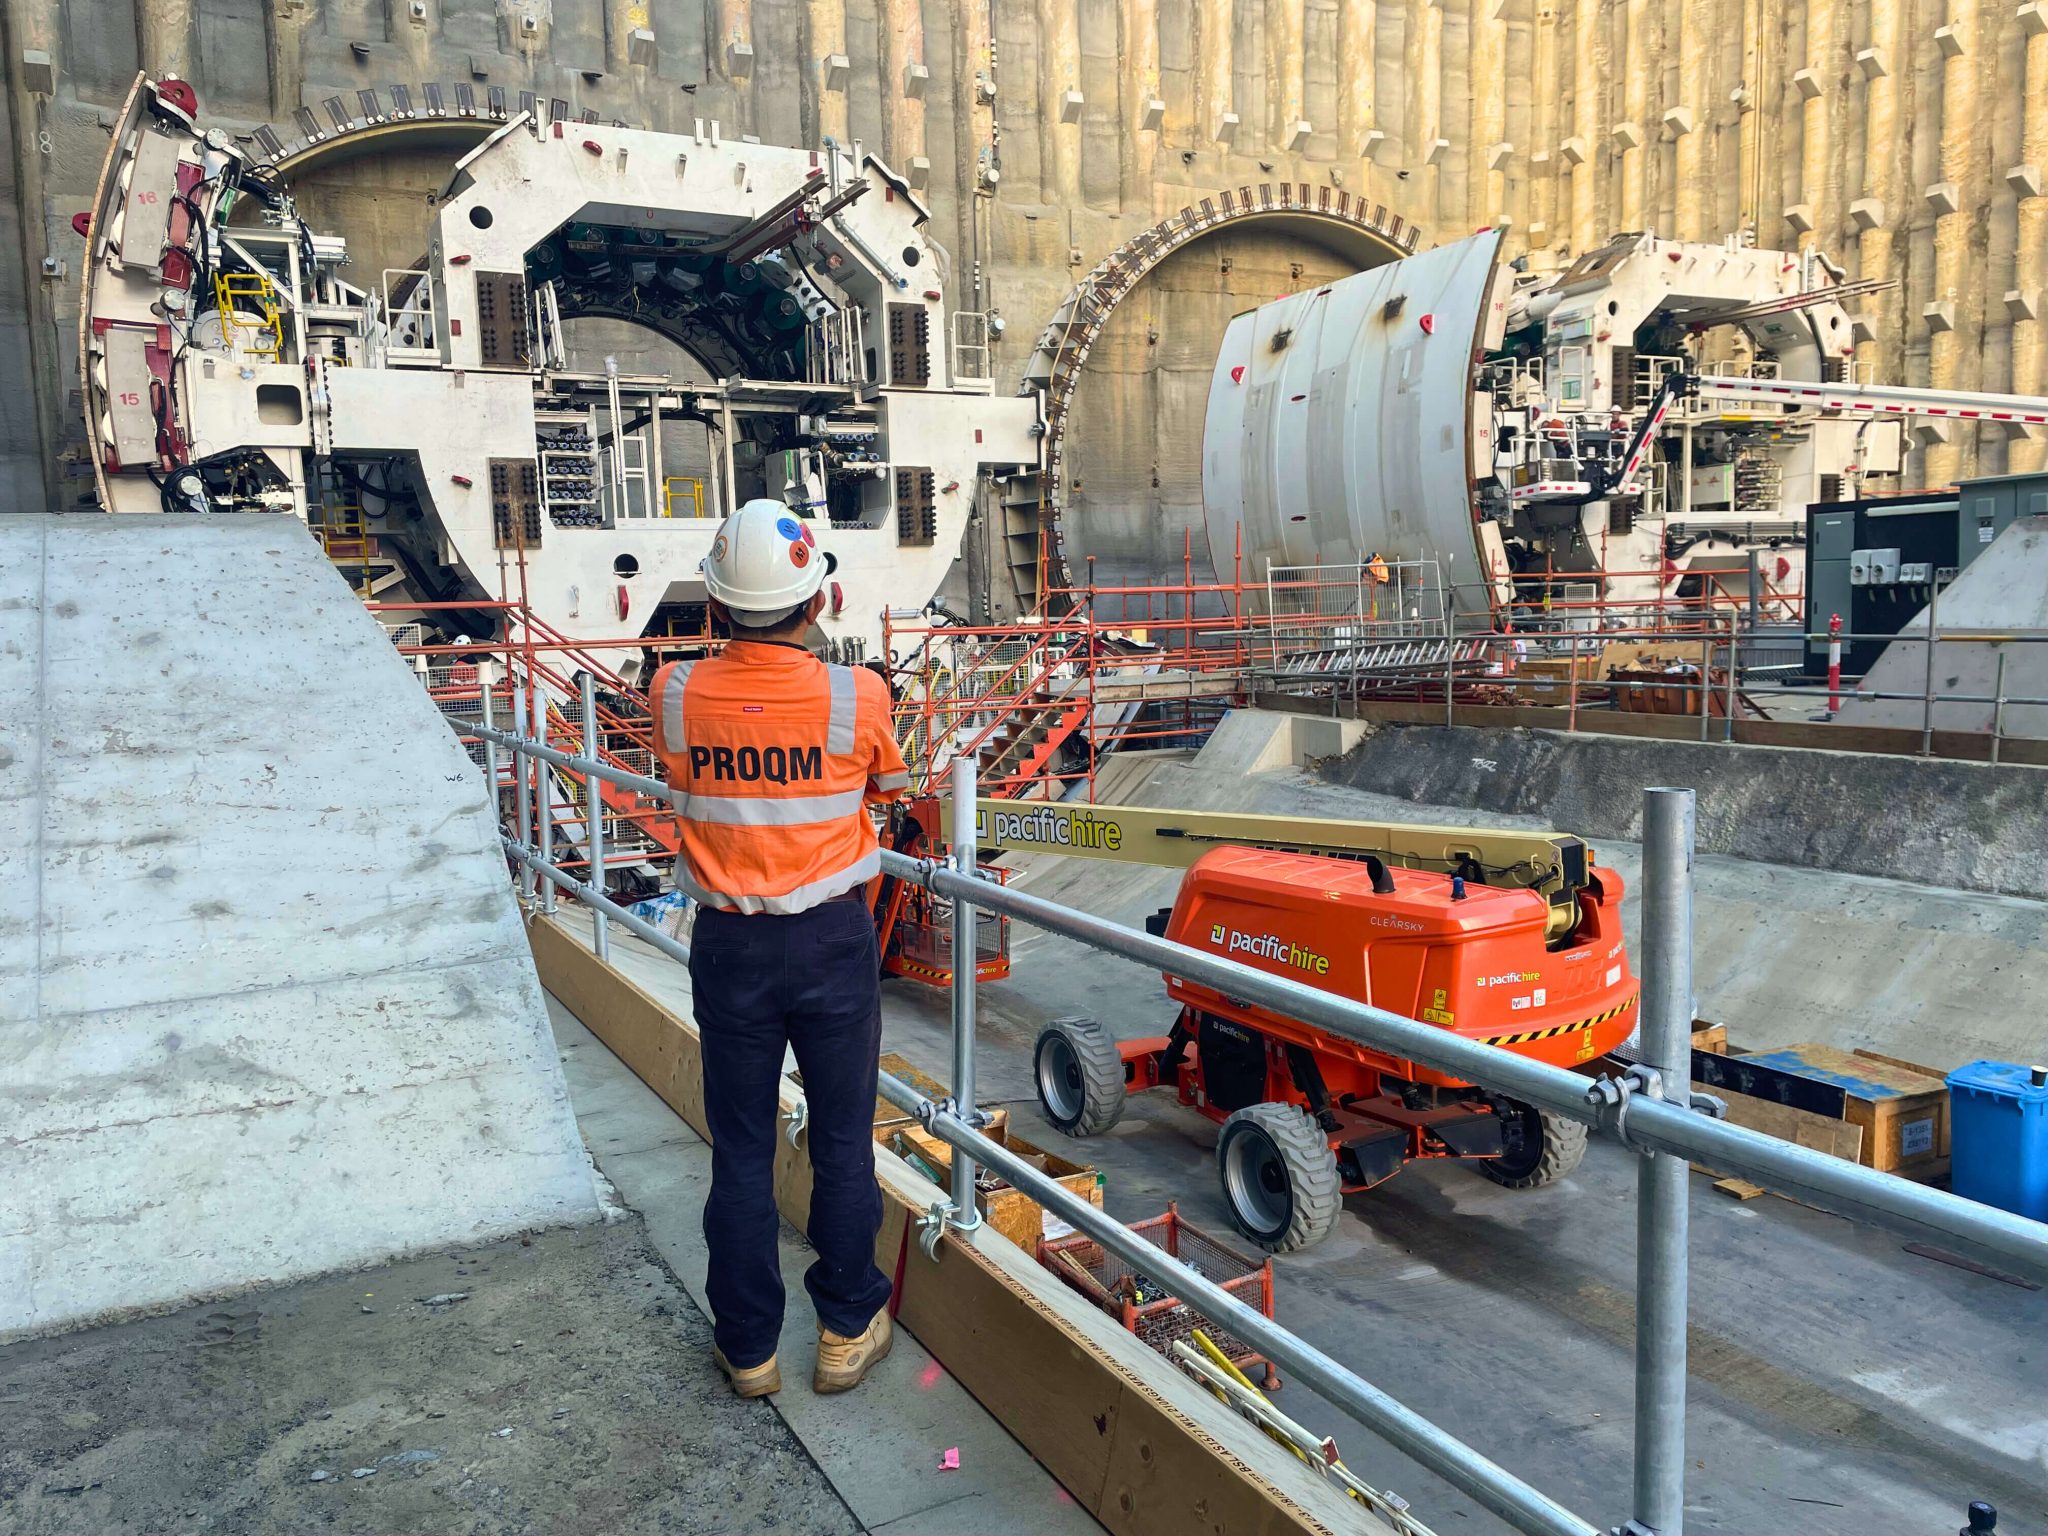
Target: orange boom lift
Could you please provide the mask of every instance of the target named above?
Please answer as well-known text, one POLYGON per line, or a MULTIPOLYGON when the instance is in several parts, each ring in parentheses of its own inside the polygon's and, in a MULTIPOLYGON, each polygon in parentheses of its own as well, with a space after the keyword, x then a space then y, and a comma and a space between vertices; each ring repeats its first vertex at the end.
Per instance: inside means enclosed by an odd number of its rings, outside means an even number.
MULTIPOLYGON (((1554 1065, 1572 1067, 1621 1045, 1635 1029, 1638 993, 1621 937, 1622 882, 1570 834, 1176 812, 1154 808, 988 804, 980 820, 982 850, 1031 850, 1185 867, 1174 905, 1148 920, 1147 928, 1172 940, 1554 1065)), ((1304 1248, 1328 1233, 1345 1194, 1375 1187, 1417 1158, 1465 1158, 1502 1186, 1529 1189, 1567 1175, 1584 1155, 1585 1128, 1574 1122, 1169 973, 1166 991, 1182 1008, 1168 1035, 1119 1042, 1094 1019, 1057 1018, 1038 1035, 1034 1065, 1040 1103, 1056 1128, 1082 1137, 1114 1125, 1129 1094, 1162 1087, 1224 1127, 1216 1148, 1223 1191, 1240 1232, 1271 1251, 1304 1248)))

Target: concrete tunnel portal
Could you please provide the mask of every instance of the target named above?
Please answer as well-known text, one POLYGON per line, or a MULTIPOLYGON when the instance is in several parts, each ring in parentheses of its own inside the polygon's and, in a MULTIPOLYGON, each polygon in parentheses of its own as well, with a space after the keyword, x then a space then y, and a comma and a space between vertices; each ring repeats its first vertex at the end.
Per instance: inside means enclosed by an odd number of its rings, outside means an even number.
MULTIPOLYGON (((1225 329, 1234 315, 1280 295, 1352 274, 1391 259, 1385 252, 1340 249, 1321 229, 1290 229, 1276 219, 1230 225, 1167 257, 1112 310, 1081 373, 1067 446, 1069 557, 1081 577, 1091 556, 1098 586, 1180 582, 1190 563, 1195 582, 1232 580, 1232 550, 1210 550, 1202 509, 1202 439, 1210 381, 1225 329)), ((1124 605, 1105 599, 1100 616, 1113 622, 1124 605)))
MULTIPOLYGON (((1331 189, 1284 183, 1237 188, 1180 211, 1125 243, 1088 274, 1051 318, 1026 372, 1025 385, 1047 389, 1046 507, 1053 583, 1121 586, 1233 580, 1233 551, 1210 551, 1202 504, 1202 441, 1210 381, 1227 327, 1236 315, 1280 296, 1400 260, 1421 244, 1421 229, 1389 210, 1331 189)), ((1098 599, 1097 617, 1110 623, 1143 617, 1143 599, 1098 599)), ((1197 603, 1197 613, 1221 614, 1219 601, 1197 603)))

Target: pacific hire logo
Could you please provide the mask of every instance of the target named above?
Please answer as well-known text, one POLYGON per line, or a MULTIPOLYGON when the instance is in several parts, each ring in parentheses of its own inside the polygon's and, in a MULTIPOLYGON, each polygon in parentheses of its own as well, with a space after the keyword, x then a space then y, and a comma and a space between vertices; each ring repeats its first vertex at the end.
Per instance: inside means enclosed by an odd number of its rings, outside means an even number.
POLYGON ((1227 956, 1241 954, 1274 961, 1316 975, 1327 975, 1331 966, 1328 958, 1294 944, 1273 933, 1255 935, 1229 928, 1218 922, 1210 929, 1210 942, 1227 956))

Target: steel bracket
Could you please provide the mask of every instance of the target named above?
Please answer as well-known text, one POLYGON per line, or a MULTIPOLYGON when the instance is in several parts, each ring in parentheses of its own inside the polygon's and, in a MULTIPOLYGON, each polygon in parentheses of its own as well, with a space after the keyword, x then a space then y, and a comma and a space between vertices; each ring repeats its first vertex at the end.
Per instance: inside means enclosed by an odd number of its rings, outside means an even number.
POLYGON ((925 1213, 915 1221, 919 1231, 919 1246, 927 1259, 936 1262, 939 1243, 947 1228, 952 1214, 950 1204, 943 1200, 934 1200, 925 1213))
POLYGON ((808 1125, 808 1099, 798 1099, 788 1112, 784 1128, 784 1134, 788 1143, 794 1150, 798 1145, 799 1136, 808 1125))
POLYGON ((1596 1079, 1588 1089, 1587 1098, 1595 1107, 1612 1111, 1611 1117, 1603 1116, 1615 1136, 1630 1150, 1646 1156, 1650 1150, 1635 1143, 1629 1133, 1627 1123, 1628 1111, 1635 1096, 1639 1094, 1662 1098, 1662 1079, 1656 1069, 1640 1063, 1629 1065, 1624 1074, 1618 1077, 1596 1079))
POLYGON ((1726 1101, 1715 1095, 1693 1092, 1688 1085, 1682 1099, 1666 1096, 1661 1074, 1655 1068, 1643 1063, 1633 1063, 1621 1077, 1596 1079, 1588 1089, 1587 1100, 1598 1108, 1613 1110, 1608 1126, 1623 1144, 1640 1155, 1652 1155, 1654 1149, 1639 1144, 1630 1137, 1627 1124, 1629 1107, 1637 1096, 1650 1097, 1717 1119, 1726 1119, 1726 1101))
POLYGON ((964 1111, 955 1097, 949 1095, 937 1100, 926 1100, 917 1113, 926 1130, 930 1130, 934 1120, 943 1115, 956 1119, 976 1130, 984 1128, 993 1122, 994 1116, 990 1111, 979 1107, 964 1111))

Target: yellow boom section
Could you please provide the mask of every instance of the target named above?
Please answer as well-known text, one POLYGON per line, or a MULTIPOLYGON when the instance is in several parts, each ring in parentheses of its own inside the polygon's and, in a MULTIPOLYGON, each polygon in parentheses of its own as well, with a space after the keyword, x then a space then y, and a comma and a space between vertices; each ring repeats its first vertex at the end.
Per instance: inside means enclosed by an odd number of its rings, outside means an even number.
POLYGON ((985 800, 977 808, 977 840, 982 851, 1041 852, 1185 868, 1216 846, 1242 846, 1349 859, 1378 858, 1391 866, 1463 876, 1472 883, 1529 889, 1543 896, 1550 907, 1553 936, 1576 925, 1577 894, 1588 878, 1589 852, 1583 840, 1571 834, 1388 822, 1366 822, 1124 806, 985 800))

